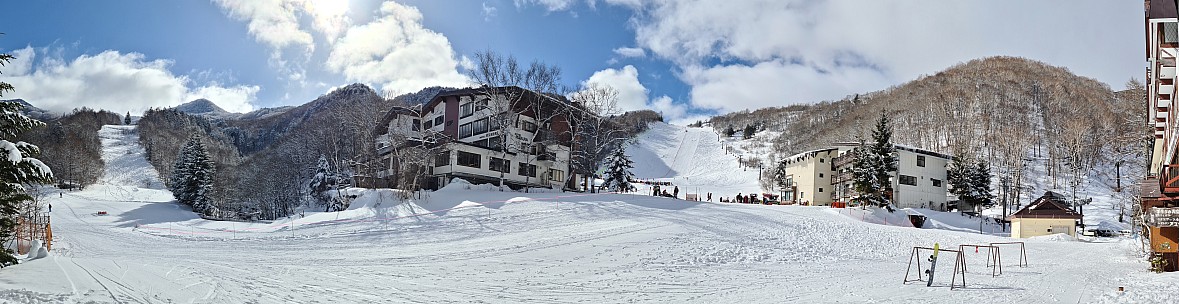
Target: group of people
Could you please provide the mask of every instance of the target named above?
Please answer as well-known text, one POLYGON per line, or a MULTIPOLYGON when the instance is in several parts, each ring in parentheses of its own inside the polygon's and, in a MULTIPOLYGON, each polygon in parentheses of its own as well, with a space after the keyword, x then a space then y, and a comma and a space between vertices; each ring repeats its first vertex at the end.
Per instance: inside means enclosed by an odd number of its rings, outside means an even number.
MULTIPOLYGON (((679 187, 666 182, 658 182, 653 184, 651 195, 654 196, 659 196, 673 198, 679 198, 679 187), (673 186, 672 191, 668 193, 667 189, 663 189, 660 185, 669 185, 673 186)), ((690 194, 685 198, 691 200, 699 200, 703 199, 707 201, 712 201, 712 193, 708 192, 704 198, 690 194)))
POLYGON ((678 186, 674 186, 672 193, 668 193, 666 189, 661 190, 660 184, 655 184, 652 188, 652 196, 661 196, 665 197, 678 198, 679 191, 678 186))
POLYGON ((742 195, 741 193, 738 193, 733 200, 730 201, 722 198, 721 202, 726 202, 743 203, 747 204, 756 203, 763 203, 765 199, 759 199, 759 195, 755 194, 742 195))

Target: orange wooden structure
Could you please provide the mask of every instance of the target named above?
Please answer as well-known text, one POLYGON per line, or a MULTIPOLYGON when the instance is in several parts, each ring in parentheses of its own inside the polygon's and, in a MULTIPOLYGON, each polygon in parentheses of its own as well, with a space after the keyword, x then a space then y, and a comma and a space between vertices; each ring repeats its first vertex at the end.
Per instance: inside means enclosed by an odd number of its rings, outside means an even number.
POLYGON ((33 240, 41 240, 47 250, 52 249, 52 235, 50 219, 49 215, 37 215, 29 217, 23 217, 19 218, 15 233, 15 240, 17 243, 17 254, 26 254, 30 251, 33 240))

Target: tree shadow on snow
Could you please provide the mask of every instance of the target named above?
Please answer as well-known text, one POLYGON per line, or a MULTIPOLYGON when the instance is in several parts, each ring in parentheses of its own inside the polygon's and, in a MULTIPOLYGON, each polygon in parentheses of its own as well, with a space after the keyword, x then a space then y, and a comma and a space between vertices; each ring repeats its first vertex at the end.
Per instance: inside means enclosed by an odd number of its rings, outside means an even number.
POLYGON ((118 215, 119 219, 116 221, 117 227, 134 227, 138 225, 152 224, 183 221, 200 218, 188 207, 174 202, 169 202, 165 203, 150 203, 142 205, 135 209, 124 212, 118 215))

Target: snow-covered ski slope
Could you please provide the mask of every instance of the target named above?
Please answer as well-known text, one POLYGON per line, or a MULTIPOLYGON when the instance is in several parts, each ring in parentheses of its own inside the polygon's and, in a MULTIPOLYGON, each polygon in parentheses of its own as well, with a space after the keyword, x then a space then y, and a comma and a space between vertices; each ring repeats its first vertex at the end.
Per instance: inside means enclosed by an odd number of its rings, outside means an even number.
MULTIPOLYGON (((172 202, 168 192, 125 185, 102 185, 52 198, 55 241, 51 256, 0 270, 0 302, 11 303, 598 303, 1042 303, 1166 303, 1179 288, 1179 276, 1148 274, 1132 240, 1106 239, 1079 241, 1051 237, 1027 240, 1028 268, 1015 267, 1015 250, 1004 250, 1004 274, 991 278, 984 254, 968 250, 967 289, 949 290, 952 267, 940 267, 933 287, 901 283, 912 246, 974 244, 1012 240, 1004 237, 934 229, 922 229, 869 223, 827 208, 698 203, 642 195, 498 192, 493 187, 453 184, 422 199, 399 202, 390 190, 362 190, 351 209, 337 213, 311 213, 293 220, 247 223, 205 221, 172 202), (133 188, 131 197, 111 190, 109 186, 133 188), (108 216, 92 215, 107 210, 108 216)), ((119 168, 111 166, 107 171, 144 172, 119 168)))
MULTIPOLYGON (((632 171, 637 179, 671 182, 680 188, 682 198, 684 193, 713 193, 714 201, 722 197, 732 197, 738 194, 761 193, 758 181, 759 170, 755 168, 742 168, 739 164, 737 157, 726 153, 717 133, 710 128, 692 128, 657 122, 649 125, 649 129, 638 136, 626 151, 635 165, 632 171)), ((639 193, 650 193, 650 188, 640 184, 639 193)), ((670 192, 670 187, 662 187, 670 192)))

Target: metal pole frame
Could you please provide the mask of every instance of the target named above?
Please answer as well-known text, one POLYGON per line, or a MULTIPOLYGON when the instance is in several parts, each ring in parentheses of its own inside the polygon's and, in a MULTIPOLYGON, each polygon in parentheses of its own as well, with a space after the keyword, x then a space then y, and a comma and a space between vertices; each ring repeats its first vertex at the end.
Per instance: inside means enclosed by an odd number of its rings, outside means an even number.
POLYGON ((988 244, 992 246, 1003 245, 1019 245, 1020 249, 1020 256, 1017 260, 1017 265, 1021 267, 1028 267, 1027 258, 1025 244, 1024 242, 997 242, 988 244))
MULTIPOLYGON (((912 250, 905 276, 903 280, 903 284, 918 281, 922 282, 927 281, 920 275, 921 267, 921 263, 919 257, 922 250, 933 251, 933 248, 916 246, 912 250), (909 275, 915 259, 917 262, 919 273, 919 277, 914 280, 909 279, 909 275)), ((965 256, 961 250, 939 249, 937 250, 942 251, 953 252, 957 253, 950 288, 952 290, 957 287, 966 288, 965 275, 965 256), (956 284, 959 278, 960 277, 962 282, 961 285, 956 284), (958 275, 961 271, 961 276, 958 275)))
MULTIPOLYGON (((964 252, 964 247, 971 247, 975 248, 977 253, 978 248, 988 248, 988 257, 986 263, 986 267, 992 268, 992 277, 996 277, 997 275, 1002 274, 1001 255, 999 251, 997 246, 989 245, 977 245, 966 244, 962 245, 959 245, 959 250, 964 252), (991 262, 994 261, 994 264, 991 262)), ((965 272, 966 267, 967 266, 963 265, 963 271, 965 272)))

